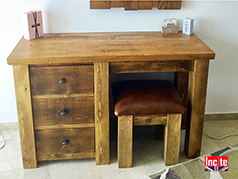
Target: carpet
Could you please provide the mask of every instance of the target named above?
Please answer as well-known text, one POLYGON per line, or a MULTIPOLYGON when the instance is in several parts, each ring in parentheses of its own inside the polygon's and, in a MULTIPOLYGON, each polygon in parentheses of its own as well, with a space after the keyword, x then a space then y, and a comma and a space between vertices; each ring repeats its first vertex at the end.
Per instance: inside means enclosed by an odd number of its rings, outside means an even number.
POLYGON ((238 177, 238 145, 235 146, 227 147, 223 149, 210 154, 193 159, 186 162, 177 164, 178 165, 171 166, 167 168, 152 174, 148 175, 147 177, 143 177, 143 178, 152 179, 237 179, 238 177), (204 157, 206 156, 228 156, 228 171, 219 172, 215 171, 205 171, 204 166, 204 157))

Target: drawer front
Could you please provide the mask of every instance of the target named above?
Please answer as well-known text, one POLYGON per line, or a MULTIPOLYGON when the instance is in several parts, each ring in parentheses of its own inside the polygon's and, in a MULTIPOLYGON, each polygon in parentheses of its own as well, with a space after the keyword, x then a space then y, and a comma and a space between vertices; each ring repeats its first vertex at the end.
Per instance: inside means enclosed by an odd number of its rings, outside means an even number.
POLYGON ((31 85, 32 95, 37 95, 58 94, 66 94, 89 93, 93 93, 93 74, 94 68, 93 70, 93 65, 81 65, 77 66, 63 66, 41 67, 30 67, 30 71, 31 85))
POLYGON ((94 136, 95 132, 94 131, 94 127, 89 128, 69 129, 59 129, 39 130, 35 130, 36 150, 38 160, 55 160, 64 159, 87 158, 93 158, 95 157, 94 136))
POLYGON ((78 98, 63 98, 37 99, 33 99, 32 106, 33 104, 33 113, 34 125, 37 126, 55 125, 62 124, 77 124, 90 123, 94 123, 94 98, 92 97, 82 97, 78 98))

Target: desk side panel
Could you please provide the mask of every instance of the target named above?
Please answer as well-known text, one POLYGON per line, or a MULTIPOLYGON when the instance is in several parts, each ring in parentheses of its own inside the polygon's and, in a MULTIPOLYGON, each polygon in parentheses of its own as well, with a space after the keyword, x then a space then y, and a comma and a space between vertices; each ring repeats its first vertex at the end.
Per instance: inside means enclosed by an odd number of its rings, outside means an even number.
POLYGON ((28 168, 36 168, 37 166, 37 162, 35 145, 35 141, 33 124, 32 105, 31 98, 31 94, 29 78, 29 70, 28 65, 14 65, 13 68, 14 74, 15 88, 17 105, 19 129, 21 142, 21 147, 23 162, 23 166, 25 169, 28 168))

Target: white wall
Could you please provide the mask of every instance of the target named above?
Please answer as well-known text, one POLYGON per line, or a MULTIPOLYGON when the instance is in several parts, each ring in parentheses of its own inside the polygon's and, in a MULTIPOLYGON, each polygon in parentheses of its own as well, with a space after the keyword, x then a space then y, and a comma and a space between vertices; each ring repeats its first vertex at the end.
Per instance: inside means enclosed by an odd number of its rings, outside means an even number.
POLYGON ((187 16, 195 19, 195 34, 199 37, 211 48, 216 52, 216 59, 210 63, 210 68, 208 84, 208 89, 206 107, 206 113, 233 113, 238 112, 238 85, 237 81, 238 77, 238 19, 238 2, 232 1, 231 2, 211 1, 207 2, 203 1, 183 1, 181 10, 150 10, 127 12, 122 9, 102 10, 89 10, 89 0, 79 1, 65 1, 19 0, 0 0, 0 82, 0 122, 17 122, 17 114, 14 89, 14 84, 12 70, 12 66, 7 65, 6 59, 22 36, 22 23, 21 16, 22 12, 39 9, 43 11, 44 33, 75 32, 99 32, 122 31, 160 31, 162 24, 164 18, 175 18, 180 20, 179 28, 182 28, 181 22, 183 18, 187 16))

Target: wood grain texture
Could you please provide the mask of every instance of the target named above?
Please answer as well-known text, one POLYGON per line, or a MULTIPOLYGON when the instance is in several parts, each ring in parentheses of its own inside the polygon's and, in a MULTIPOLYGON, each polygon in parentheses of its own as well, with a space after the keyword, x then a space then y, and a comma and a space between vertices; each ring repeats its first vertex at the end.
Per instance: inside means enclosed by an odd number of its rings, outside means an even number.
POLYGON ((181 0, 176 1, 172 0, 162 0, 158 1, 158 9, 164 10, 168 9, 166 10, 172 9, 176 10, 177 8, 177 10, 181 9, 181 0))
MULTIPOLYGON (((35 133, 36 143, 37 153, 37 157, 41 160, 52 160, 69 159, 76 158, 76 156, 80 156, 81 155, 76 155, 78 154, 91 153, 91 156, 94 156, 95 151, 94 144, 94 134, 95 136, 94 128, 83 128, 79 129, 58 129, 36 130, 35 133), (63 145, 63 141, 66 139, 69 141, 67 145, 63 145)), ((84 156, 86 157, 81 156, 80 158, 86 158, 90 156, 84 156)))
POLYGON ((58 155, 56 154, 39 154, 38 157, 38 161, 42 161, 55 160, 60 160, 77 159, 84 159, 95 158, 95 152, 82 152, 78 153, 67 153, 58 155))
POLYGON ((89 93, 93 93, 93 65, 81 65, 77 66, 61 66, 39 67, 30 67, 31 87, 33 96, 34 95, 59 94, 66 94, 89 93), (63 84, 59 83, 59 82, 61 78, 65 78, 66 80, 67 81, 63 84))
POLYGON ((181 8, 182 0, 172 1, 174 0, 170 1, 170 9, 173 10, 171 9, 176 10, 180 10, 181 8))
POLYGON ((137 1, 139 0, 126 0, 125 3, 125 10, 138 10, 138 6, 137 1))
POLYGON ((191 61, 152 61, 150 62, 112 62, 108 65, 110 65, 110 73, 134 73, 153 72, 185 72, 186 70, 190 71, 193 70, 193 62, 191 61))
POLYGON ((35 130, 39 130, 52 129, 70 129, 68 128, 72 129, 83 128, 95 127, 95 123, 85 123, 81 124, 64 124, 48 125, 39 125, 35 126, 35 130))
POLYGON ((189 36, 181 33, 173 34, 161 34, 161 32, 113 32, 111 33, 87 33, 65 34, 45 34, 43 37, 33 41, 28 41, 22 38, 21 40, 8 58, 8 64, 36 64, 52 65, 75 64, 83 63, 106 62, 139 61, 158 61, 175 60, 214 59, 215 53, 208 47, 197 37, 194 35, 189 36))
POLYGON ((111 0, 111 7, 125 7, 125 1, 123 0, 111 0))
POLYGON ((95 100, 95 131, 96 131, 95 135, 96 143, 95 142, 96 150, 96 164, 99 165, 104 164, 108 164, 110 163, 110 159, 109 138, 109 65, 106 61, 101 63, 95 63, 94 66, 94 70, 95 100))
POLYGON ((179 161, 180 142, 181 121, 182 114, 168 114, 167 124, 165 125, 164 134, 164 155, 163 153, 165 165, 173 165, 178 163, 179 161))
POLYGON ((133 125, 136 126, 151 125, 165 125, 167 122, 167 115, 149 115, 147 116, 134 116, 133 121, 133 125))
POLYGON ((199 156, 200 156, 203 128, 204 115, 205 109, 206 94, 207 84, 208 71, 209 65, 209 60, 205 60, 201 61, 199 60, 195 60, 194 67, 194 71, 191 71, 189 77, 189 84, 188 105, 188 117, 186 134, 185 143, 185 150, 184 150, 188 158, 195 158, 199 156))
POLYGON ((94 93, 83 93, 79 94, 55 94, 51 95, 53 94, 47 95, 36 95, 32 96, 33 101, 35 99, 52 99, 65 98, 63 99, 72 98, 94 98, 94 93))
POLYGON ((158 9, 158 2, 160 1, 156 1, 152 0, 152 7, 157 7, 158 9))
POLYGON ((111 0, 90 0, 90 9, 110 9, 111 7, 111 0))
POLYGON ((151 0, 153 1, 147 0, 124 0, 126 1, 118 0, 90 0, 90 9, 109 9, 112 7, 124 7, 126 11, 127 10, 150 10, 153 8, 151 7, 156 7, 159 9, 168 9, 166 10, 175 9, 181 9, 181 0, 173 1, 175 0, 151 0))
POLYGON ((33 123, 32 109, 31 96, 31 92, 29 80, 29 70, 27 65, 14 65, 13 68, 14 73, 15 89, 17 105, 18 115, 18 120, 19 128, 21 143, 21 149, 23 162, 23 166, 25 169, 28 168, 36 168, 37 166, 37 162, 35 144, 34 132, 33 123))
POLYGON ((133 133, 133 116, 119 116, 118 119, 118 167, 121 168, 127 168, 132 166, 132 157, 133 133))
MULTIPOLYGON (((43 37, 33 41, 21 40, 8 58, 8 64, 14 64, 14 69, 16 88, 16 92, 18 108, 19 122, 22 143, 23 152, 28 151, 23 154, 23 162, 26 168, 36 167, 36 159, 34 151, 34 137, 30 137, 26 142, 26 136, 34 136, 32 117, 31 100, 28 65, 38 68, 49 66, 64 66, 84 64, 94 64, 95 75, 93 79, 97 80, 92 82, 95 86, 95 96, 92 96, 93 92, 89 93, 45 94, 31 96, 34 100, 50 98, 49 99, 65 98, 66 99, 87 96, 95 97, 95 137, 97 150, 95 155, 97 164, 109 164, 109 158, 109 91, 109 64, 117 63, 115 71, 133 71, 133 67, 142 68, 146 73, 152 70, 141 67, 143 63, 146 65, 150 62, 153 64, 155 61, 162 62, 170 62, 179 61, 180 69, 191 70, 189 84, 189 98, 188 110, 190 110, 186 138, 186 145, 185 150, 190 158, 199 155, 201 141, 202 125, 203 120, 206 83, 203 78, 207 78, 208 60, 215 58, 215 53, 198 38, 194 35, 188 36, 181 33, 175 34, 162 34, 159 32, 119 32, 117 33, 89 33, 67 34, 47 34, 43 37), (188 61, 195 65, 186 67, 187 63, 182 64, 181 61, 188 61), (135 63, 128 68, 123 67, 123 61, 126 64, 135 63)), ((38 130, 50 130, 49 127, 60 129, 61 127, 65 129, 72 127, 73 124, 68 124, 63 127, 61 125, 37 126, 38 130)), ((155 67, 152 65, 151 68, 159 71, 164 69, 155 67)), ((80 128, 81 124, 77 124, 74 128, 80 128)), ((179 69, 177 67, 170 70, 179 69)), ((85 123, 81 125, 86 125, 89 123, 85 123)))
POLYGON ((138 0, 137 3, 137 8, 140 10, 151 10, 153 6, 153 4, 151 0, 138 0))
POLYGON ((90 123, 94 123, 94 98, 83 97, 81 98, 56 98, 50 99, 52 98, 44 99, 35 99, 32 101, 33 107, 34 125, 37 126, 53 125, 68 124, 77 124, 90 123), (61 110, 66 109, 68 113, 64 116, 61 115, 61 110))

